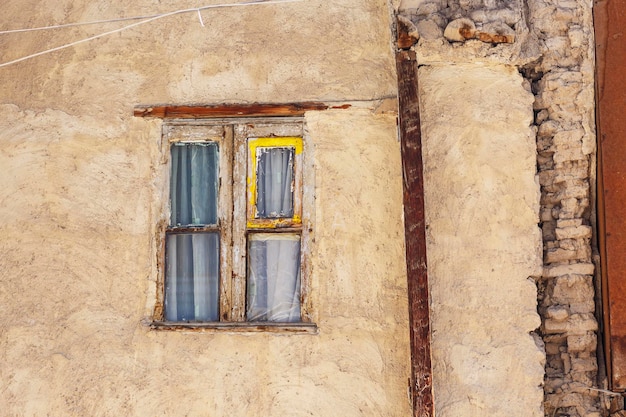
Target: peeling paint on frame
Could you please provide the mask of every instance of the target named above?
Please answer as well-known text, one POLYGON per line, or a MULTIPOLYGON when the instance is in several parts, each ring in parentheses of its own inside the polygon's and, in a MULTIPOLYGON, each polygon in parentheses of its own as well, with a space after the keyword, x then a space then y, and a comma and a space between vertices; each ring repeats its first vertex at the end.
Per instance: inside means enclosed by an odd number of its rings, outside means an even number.
MULTIPOLYGON (((302 212, 305 143, 303 119, 297 118, 277 118, 271 119, 249 119, 185 120, 171 120, 163 125, 161 146, 164 181, 164 193, 168 196, 162 204, 162 213, 156 228, 156 264, 157 274, 152 319, 143 322, 153 330, 203 332, 265 332, 317 334, 310 294, 309 240, 312 229, 308 209, 302 212), (220 160, 220 216, 218 223, 225 233, 230 244, 220 245, 220 269, 225 268, 220 275, 220 307, 219 322, 164 322, 163 309, 165 258, 165 248, 164 241, 169 222, 169 147, 175 142, 204 142, 208 140, 220 143, 220 152, 226 153, 220 160), (295 232, 301 236, 301 266, 302 270, 300 301, 301 321, 296 323, 247 322, 245 317, 246 295, 246 252, 248 232, 256 232, 264 229, 279 232, 295 232), (247 215, 236 215, 250 212, 248 193, 250 181, 250 143, 257 147, 291 147, 294 151, 294 216, 287 219, 253 219, 260 223, 252 227, 248 226, 247 215), (268 226, 267 220, 276 224, 268 226)), ((308 204, 312 205, 312 199, 307 199, 308 204)), ((185 229, 175 227, 176 231, 185 229)))
POLYGON ((262 138, 253 138, 248 140, 248 164, 247 187, 247 225, 248 229, 263 228, 298 227, 302 226, 302 158, 303 142, 301 137, 264 137, 262 138), (294 148, 294 159, 293 164, 294 176, 292 186, 294 211, 292 217, 287 218, 283 217, 279 218, 257 218, 257 185, 258 149, 261 148, 273 148, 271 147, 294 148))

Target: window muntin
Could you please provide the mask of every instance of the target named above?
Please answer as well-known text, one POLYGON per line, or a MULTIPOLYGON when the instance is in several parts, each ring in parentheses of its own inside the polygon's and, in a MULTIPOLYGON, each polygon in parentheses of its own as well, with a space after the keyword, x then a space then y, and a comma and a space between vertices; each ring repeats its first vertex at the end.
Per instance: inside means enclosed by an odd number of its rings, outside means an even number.
POLYGON ((173 121, 164 126, 164 136, 170 149, 170 175, 171 213, 167 228, 163 254, 165 262, 163 280, 161 285, 164 302, 162 314, 157 306, 155 320, 182 324, 234 324, 282 323, 309 324, 307 281, 304 277, 302 265, 306 257, 302 243, 302 177, 303 155, 302 123, 292 121, 276 123, 261 121, 232 123, 229 119, 222 124, 203 122, 195 124, 184 121, 173 121), (268 204, 261 199, 261 212, 256 211, 259 205, 258 188, 273 200, 268 204), (195 186, 208 190, 202 195, 196 195, 195 186), (190 162, 180 162, 183 153, 189 154, 190 162), (280 203, 275 203, 275 194, 280 194, 280 203), (257 180, 268 181, 259 187, 257 180), (207 164, 216 168, 206 169, 207 164))

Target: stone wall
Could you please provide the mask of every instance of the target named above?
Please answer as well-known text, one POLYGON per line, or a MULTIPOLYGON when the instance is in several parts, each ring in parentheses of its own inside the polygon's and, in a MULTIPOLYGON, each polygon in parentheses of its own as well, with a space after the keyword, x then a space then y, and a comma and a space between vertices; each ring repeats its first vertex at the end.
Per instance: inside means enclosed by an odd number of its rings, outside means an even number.
POLYGON ((595 178, 594 64, 593 47, 592 4, 586 1, 558 1, 552 2, 532 1, 529 5, 533 33, 540 39, 542 47, 542 59, 527 66, 525 72, 533 82, 533 90, 536 96, 534 108, 537 128, 537 144, 539 177, 542 189, 541 213, 544 247, 544 271, 539 282, 539 310, 543 318, 541 330, 547 354, 545 390, 545 407, 547 416, 599 416, 602 406, 598 391, 596 350, 598 326, 595 313, 592 253, 591 249, 592 223, 592 208, 591 181, 595 178))
MULTIPOLYGON (((488 108, 495 112, 481 81, 499 63, 515 66, 526 79, 527 87, 535 95, 533 128, 536 133, 538 178, 541 188, 541 208, 538 214, 543 236, 543 273, 534 275, 538 292, 538 309, 542 323, 536 332, 545 346, 546 362, 544 385, 544 411, 547 416, 597 416, 602 407, 598 392, 596 351, 598 326, 595 316, 592 252, 591 189, 595 166, 594 91, 592 3, 580 0, 556 1, 529 0, 525 2, 403 0, 399 6, 401 20, 413 38, 422 68, 420 75, 430 73, 429 67, 457 65, 457 71, 450 74, 449 83, 462 82, 464 86, 475 86, 474 90, 459 87, 454 94, 457 106, 474 106, 478 113, 488 108), (462 68, 472 64, 485 69, 473 73, 473 79, 464 77, 462 68)), ((443 301, 437 297, 439 281, 434 281, 433 286, 433 325, 435 330, 443 301)), ((424 107, 447 90, 441 85, 439 90, 423 90, 424 107)), ((496 104, 506 108, 516 106, 522 95, 515 94, 496 104)), ((433 338, 435 366, 437 361, 440 335, 434 333, 433 338)), ((427 119, 423 131, 426 142, 433 133, 427 119)), ((452 100, 445 112, 457 112, 452 100)), ((471 115, 463 115, 465 122, 470 123, 471 115)), ((436 203, 425 210, 436 210, 436 203)), ((438 404, 444 402, 440 392, 438 404)), ((440 140, 451 137, 447 132, 440 140)), ((443 367, 449 374, 451 367, 443 367)))

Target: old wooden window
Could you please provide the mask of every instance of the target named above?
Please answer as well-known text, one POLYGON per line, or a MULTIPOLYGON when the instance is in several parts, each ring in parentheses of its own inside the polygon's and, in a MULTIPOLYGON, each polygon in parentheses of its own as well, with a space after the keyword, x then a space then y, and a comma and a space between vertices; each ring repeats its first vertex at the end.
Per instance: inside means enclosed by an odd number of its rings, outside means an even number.
POLYGON ((206 121, 172 120, 163 125, 164 151, 169 163, 169 212, 163 232, 162 258, 163 262, 153 326, 157 328, 206 328, 250 330, 285 328, 308 331, 315 328, 309 313, 306 241, 311 227, 308 210, 303 209, 303 174, 305 162, 305 144, 302 120, 290 118, 269 119, 231 119, 206 121))

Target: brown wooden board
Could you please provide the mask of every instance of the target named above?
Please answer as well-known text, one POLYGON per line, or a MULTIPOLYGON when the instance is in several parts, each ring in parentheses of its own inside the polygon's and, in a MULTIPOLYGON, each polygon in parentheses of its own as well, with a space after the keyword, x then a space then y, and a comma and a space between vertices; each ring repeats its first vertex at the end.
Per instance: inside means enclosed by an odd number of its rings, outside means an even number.
POLYGON ((403 195, 408 286, 410 337, 411 349, 411 384, 410 388, 413 405, 413 417, 433 417, 432 373, 431 364, 429 304, 425 231, 423 172, 417 69, 416 54, 412 51, 399 51, 396 56, 399 104, 399 123, 404 183, 403 195))
POLYGON ((598 145, 599 156, 598 165, 598 213, 599 239, 602 263, 603 298, 604 306, 605 351, 608 364, 607 368, 612 390, 619 391, 626 391, 626 71, 626 49, 624 45, 626 21, 626 2, 622 0, 604 0, 596 3, 594 9, 596 33, 597 61, 597 105, 598 145))
POLYGON ((191 118, 196 119, 200 118, 237 117, 260 117, 283 116, 302 116, 306 111, 319 110, 325 110, 331 108, 338 108, 342 109, 349 108, 349 104, 334 106, 330 106, 323 103, 315 102, 303 102, 301 103, 283 103, 279 104, 273 103, 233 104, 205 105, 156 105, 152 106, 148 105, 136 106, 134 110, 134 116, 139 117, 172 118, 191 118))

